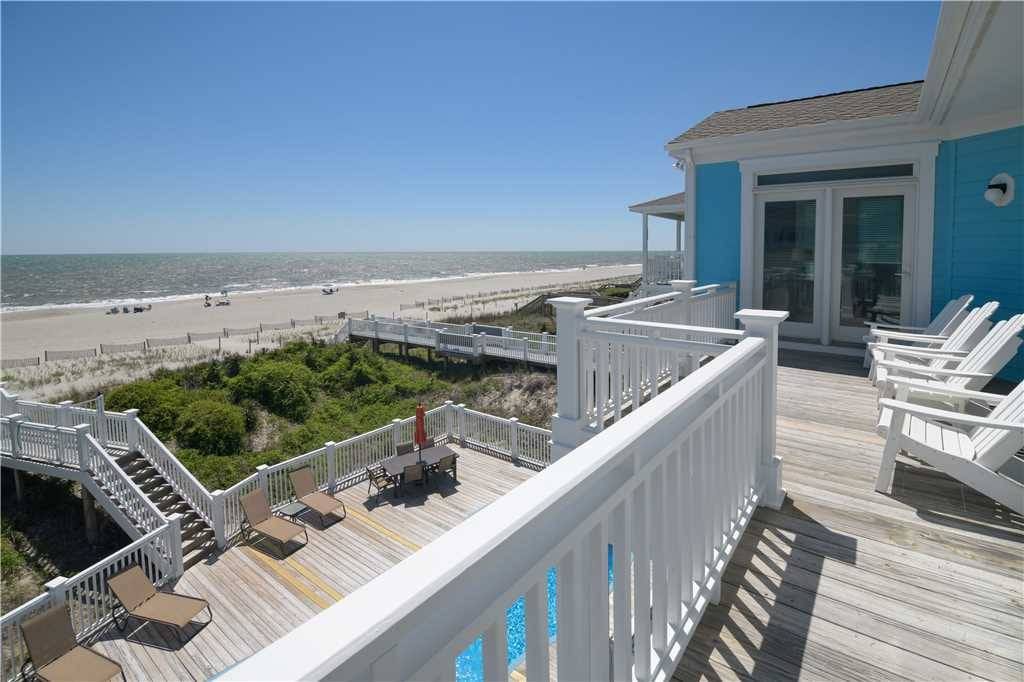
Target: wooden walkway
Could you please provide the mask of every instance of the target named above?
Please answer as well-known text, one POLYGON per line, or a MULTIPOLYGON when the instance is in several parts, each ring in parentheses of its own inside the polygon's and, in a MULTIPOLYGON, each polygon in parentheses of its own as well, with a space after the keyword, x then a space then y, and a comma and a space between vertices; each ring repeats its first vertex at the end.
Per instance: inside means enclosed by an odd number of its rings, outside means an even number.
POLYGON ((215 620, 203 629, 193 625, 186 643, 181 645, 173 633, 153 624, 140 628, 134 620, 124 635, 109 627, 93 641, 95 648, 123 664, 128 680, 205 680, 254 653, 360 587, 533 475, 534 471, 493 457, 456 447, 460 451, 458 484, 449 481, 430 485, 425 494, 410 492, 394 501, 388 493, 376 506, 364 483, 340 492, 349 516, 321 531, 315 516, 307 521, 310 544, 293 552, 283 561, 249 546, 236 545, 187 570, 175 586, 177 592, 201 596, 211 601, 215 620))
POLYGON ((788 501, 781 511, 758 510, 725 576, 721 604, 709 608, 673 679, 754 680, 908 680, 1024 680, 1024 520, 953 480, 913 460, 899 458, 892 497, 873 490, 884 440, 875 435, 875 396, 857 360, 790 352, 781 358, 778 444, 788 501))

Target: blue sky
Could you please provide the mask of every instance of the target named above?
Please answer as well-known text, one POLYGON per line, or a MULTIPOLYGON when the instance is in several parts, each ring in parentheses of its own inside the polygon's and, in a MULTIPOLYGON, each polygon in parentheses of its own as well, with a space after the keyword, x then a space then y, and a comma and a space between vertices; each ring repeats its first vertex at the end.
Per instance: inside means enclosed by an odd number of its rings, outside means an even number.
MULTIPOLYGON (((237 250, 534 249, 639 249, 639 218, 626 212, 626 205, 682 189, 682 178, 662 148, 666 141, 714 110, 924 77, 938 12, 936 3, 884 4, 426 4, 2 4, 2 252, 45 253, 237 250)), ((654 246, 672 243, 670 223, 655 221, 654 246)))

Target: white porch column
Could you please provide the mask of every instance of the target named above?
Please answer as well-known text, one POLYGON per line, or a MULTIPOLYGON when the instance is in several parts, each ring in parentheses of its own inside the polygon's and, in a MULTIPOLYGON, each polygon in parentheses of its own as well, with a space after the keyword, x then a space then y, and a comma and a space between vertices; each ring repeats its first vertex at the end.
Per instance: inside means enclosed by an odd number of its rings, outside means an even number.
POLYGON ((649 219, 647 214, 642 214, 642 283, 646 284, 649 280, 648 265, 648 253, 649 227, 648 225, 649 219))
POLYGON ((762 413, 762 436, 760 460, 758 472, 759 505, 779 509, 786 497, 786 492, 782 487, 781 473, 782 459, 776 455, 777 377, 778 353, 778 334, 779 326, 789 315, 788 311, 760 310, 744 309, 734 314, 735 318, 741 321, 748 336, 764 338, 767 344, 767 359, 761 399, 762 413))
POLYGON ((676 247, 675 247, 677 254, 682 252, 682 221, 678 219, 675 222, 676 247))
MULTIPOLYGON (((552 420, 552 461, 556 461, 587 439, 584 428, 580 397, 580 370, 578 334, 585 320, 584 309, 593 299, 572 297, 560 297, 547 300, 556 310, 557 342, 557 411, 552 420)), ((645 236, 648 217, 644 216, 645 236)))
POLYGON ((691 280, 696 280, 696 264, 697 210, 696 205, 697 193, 695 164, 691 155, 687 153, 684 162, 685 183, 684 218, 686 225, 686 236, 684 268, 683 273, 684 279, 691 280))

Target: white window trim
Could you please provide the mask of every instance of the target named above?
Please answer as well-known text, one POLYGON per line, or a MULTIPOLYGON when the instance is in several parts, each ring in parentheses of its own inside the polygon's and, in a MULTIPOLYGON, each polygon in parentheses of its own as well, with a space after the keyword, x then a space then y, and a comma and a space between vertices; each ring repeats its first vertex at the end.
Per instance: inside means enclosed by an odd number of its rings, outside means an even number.
POLYGON ((755 194, 812 187, 834 187, 887 182, 917 182, 916 227, 912 263, 910 324, 925 325, 931 317, 931 303, 935 184, 935 160, 938 153, 938 140, 898 145, 890 145, 739 160, 741 175, 741 260, 740 307, 753 307, 754 301, 755 194), (899 164, 914 163, 914 177, 796 184, 759 188, 755 186, 756 175, 823 169, 899 164))

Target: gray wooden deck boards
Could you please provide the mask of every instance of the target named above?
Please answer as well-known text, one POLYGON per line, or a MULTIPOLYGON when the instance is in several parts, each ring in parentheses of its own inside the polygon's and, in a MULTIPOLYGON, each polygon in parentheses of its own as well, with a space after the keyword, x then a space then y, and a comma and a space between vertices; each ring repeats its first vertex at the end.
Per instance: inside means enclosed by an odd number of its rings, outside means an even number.
POLYGON ((175 587, 175 591, 204 597, 211 602, 215 619, 181 646, 173 633, 151 624, 139 629, 134 620, 124 635, 110 627, 93 642, 96 649, 122 663, 128 680, 175 680, 206 679, 254 653, 377 576, 534 474, 532 470, 470 450, 460 450, 458 485, 441 483, 427 487, 427 494, 410 492, 394 501, 388 494, 376 506, 363 483, 340 493, 349 516, 321 531, 315 515, 308 520, 310 543, 282 561, 252 547, 236 545, 187 570, 175 587))
POLYGON ((783 458, 788 501, 781 511, 758 510, 726 574, 721 604, 709 608, 674 679, 943 680, 975 679, 1018 680, 1024 678, 1024 521, 975 492, 913 460, 900 457, 892 497, 879 494, 872 489, 884 441, 874 434, 875 396, 856 360, 791 353, 782 356, 777 451, 783 458))
MULTIPOLYGON (((830 356, 785 354, 780 376, 778 451, 783 458, 788 501, 781 511, 758 510, 725 577, 721 603, 708 611, 674 677, 678 679, 941 680, 1020 680, 1024 675, 1024 521, 954 481, 910 459, 900 458, 892 497, 872 490, 883 441, 874 434, 875 396, 856 361, 830 356)), ((354 590, 532 475, 533 471, 469 451, 459 462, 459 489, 368 506, 365 486, 342 492, 350 516, 322 532, 311 522, 310 545, 281 562, 249 547, 234 547, 187 571, 175 589, 207 597, 212 601, 216 620, 177 651, 174 636, 150 625, 126 639, 113 629, 100 636, 97 648, 124 664, 128 679, 174 680, 209 677, 256 651, 354 590)))

